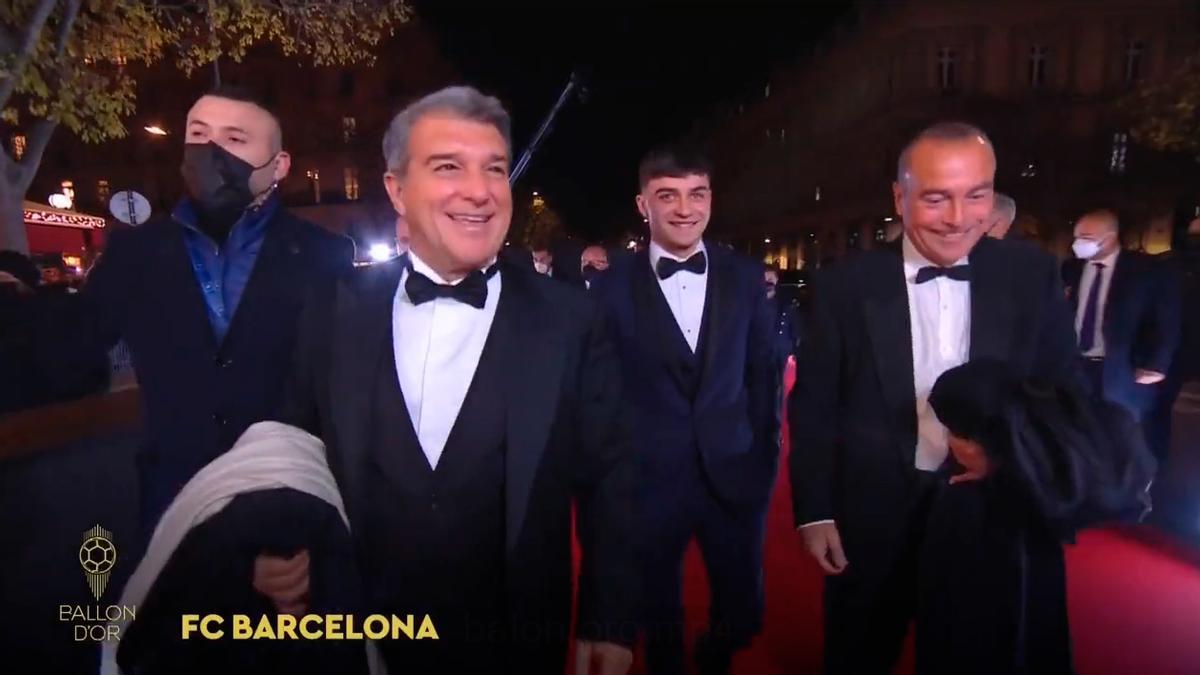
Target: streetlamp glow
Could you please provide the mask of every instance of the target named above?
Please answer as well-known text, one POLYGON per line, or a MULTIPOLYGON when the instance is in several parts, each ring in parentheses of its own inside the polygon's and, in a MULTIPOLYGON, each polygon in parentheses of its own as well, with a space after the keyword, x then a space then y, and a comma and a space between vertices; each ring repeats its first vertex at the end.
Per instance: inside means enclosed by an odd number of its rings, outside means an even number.
POLYGON ((368 253, 371 259, 377 262, 383 262, 391 259, 393 253, 391 247, 386 244, 381 243, 377 243, 370 246, 368 253))
POLYGON ((149 125, 144 127, 145 131, 153 135, 159 136, 163 136, 168 135, 167 131, 161 127, 157 125, 149 125))

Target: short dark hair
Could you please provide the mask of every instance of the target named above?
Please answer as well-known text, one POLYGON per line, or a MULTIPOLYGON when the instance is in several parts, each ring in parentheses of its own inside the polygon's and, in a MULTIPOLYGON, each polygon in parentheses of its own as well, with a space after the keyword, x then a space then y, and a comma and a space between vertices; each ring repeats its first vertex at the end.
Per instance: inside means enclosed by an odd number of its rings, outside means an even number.
POLYGON ((702 150, 694 146, 683 144, 669 144, 654 148, 645 155, 639 165, 639 189, 643 189, 653 179, 665 177, 681 178, 690 175, 700 175, 712 178, 713 167, 711 162, 702 150))
POLYGON ((261 91, 246 85, 227 83, 217 85, 205 92, 202 96, 209 96, 247 103, 256 106, 269 114, 278 131, 278 136, 275 140, 275 151, 282 150, 282 125, 278 115, 272 106, 268 104, 261 91))
POLYGON ((247 85, 228 83, 222 83, 214 86, 204 93, 205 96, 212 96, 252 104, 270 113, 273 117, 277 117, 276 113, 272 108, 261 91, 247 85))
POLYGON ((905 145, 898 158, 896 181, 902 184, 909 169, 912 149, 921 141, 930 140, 960 141, 975 138, 980 138, 991 148, 992 142, 985 132, 977 126, 966 122, 958 121, 942 121, 927 127, 920 131, 905 145))
POLYGON ((771 272, 776 274, 780 274, 781 270, 778 264, 774 263, 770 263, 764 265, 764 272, 771 272))

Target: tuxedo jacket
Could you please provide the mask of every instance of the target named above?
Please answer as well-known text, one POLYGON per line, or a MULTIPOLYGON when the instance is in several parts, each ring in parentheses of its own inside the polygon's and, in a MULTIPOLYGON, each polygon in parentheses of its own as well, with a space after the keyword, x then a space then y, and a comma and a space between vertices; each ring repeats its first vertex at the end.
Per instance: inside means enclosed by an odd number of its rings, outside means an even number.
MULTIPOLYGON (((790 470, 796 524, 835 519, 853 573, 887 569, 907 533, 907 524, 918 494, 915 461, 917 427, 911 323, 902 254, 898 246, 864 252, 826 268, 816 278, 805 344, 789 406, 791 443, 790 470)), ((1071 320, 1054 258, 1030 244, 984 237, 970 254, 970 359, 989 358, 1006 361, 1018 375, 1039 374, 1053 381, 1082 387, 1071 320)))
POLYGON ((623 359, 625 386, 641 473, 650 491, 655 480, 677 480, 680 462, 694 462, 697 452, 707 480, 716 497, 734 509, 761 509, 767 502, 777 469, 781 415, 781 373, 775 356, 773 336, 774 317, 764 293, 762 265, 714 244, 707 246, 707 287, 697 349, 693 354, 675 320, 650 263, 649 251, 615 257, 592 291, 609 313, 612 328, 623 359))
MULTIPOLYGON (((573 504, 583 560, 579 578, 578 633, 583 638, 632 643, 631 622, 636 595, 631 544, 633 464, 627 429, 622 416, 620 366, 597 307, 585 294, 501 258, 502 289, 489 339, 502 356, 502 388, 486 394, 505 399, 505 449, 503 473, 504 569, 502 575, 507 604, 555 625, 570 625, 572 544, 571 521, 573 504)), ((361 269, 336 286, 322 289, 308 301, 301 323, 294 377, 278 420, 305 428, 324 440, 361 557, 366 535, 361 531, 376 513, 368 513, 372 466, 391 465, 384 454, 395 439, 378 440, 371 434, 378 368, 396 373, 392 345, 393 300, 407 260, 402 259, 361 269)))

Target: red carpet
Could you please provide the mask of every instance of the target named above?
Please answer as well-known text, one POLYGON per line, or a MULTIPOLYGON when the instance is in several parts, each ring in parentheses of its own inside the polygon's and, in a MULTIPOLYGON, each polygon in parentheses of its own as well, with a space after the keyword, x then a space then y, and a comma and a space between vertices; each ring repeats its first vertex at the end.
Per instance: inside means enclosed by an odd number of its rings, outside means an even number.
MULTIPOLYGON (((1200 553, 1178 548, 1148 530, 1090 530, 1066 551, 1070 614, 1078 675, 1200 675, 1200 553)), ((793 532, 785 447, 779 479, 769 515, 766 551, 766 614, 764 634, 734 662, 734 672, 740 675, 803 674, 820 672, 822 635, 821 618, 822 573, 801 548, 798 534, 793 532)), ((708 595, 703 564, 694 544, 686 558, 685 592, 689 641, 701 631, 707 619, 708 595)), ((911 638, 895 674, 912 674, 911 638)), ((640 656, 632 672, 644 673, 640 656)))

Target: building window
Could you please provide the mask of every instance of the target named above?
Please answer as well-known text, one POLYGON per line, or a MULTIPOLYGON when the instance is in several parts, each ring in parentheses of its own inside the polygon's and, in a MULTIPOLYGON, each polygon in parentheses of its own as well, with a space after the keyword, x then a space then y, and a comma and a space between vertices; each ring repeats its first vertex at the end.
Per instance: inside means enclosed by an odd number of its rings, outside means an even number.
POLYGON ((1109 172, 1120 176, 1126 172, 1126 161, 1128 138, 1128 134, 1124 132, 1117 132, 1113 134, 1110 156, 1109 172))
POLYGON ((1032 88, 1041 88, 1045 85, 1046 79, 1046 70, 1047 52, 1045 47, 1039 44, 1034 46, 1030 49, 1029 66, 1029 83, 1032 88))
POLYGON ((359 172, 357 168, 352 167, 344 168, 344 188, 346 199, 351 201, 355 201, 359 199, 359 172))
POLYGON ((1145 47, 1141 40, 1131 40, 1126 44, 1125 59, 1125 72, 1124 77, 1127 84, 1137 82, 1142 77, 1143 60, 1145 52, 1145 47))
POLYGON ((12 152, 15 160, 21 160, 26 150, 27 140, 25 135, 21 134, 17 134, 12 137, 12 152))
POLYGON ((356 133, 356 118, 352 117, 343 117, 342 121, 344 142, 349 143, 354 140, 356 133))
POLYGON ((97 195, 99 202, 103 205, 107 205, 110 197, 110 188, 109 181, 105 179, 101 179, 97 181, 97 195))
POLYGON ((319 204, 321 192, 320 187, 320 179, 318 170, 309 170, 306 175, 309 181, 310 187, 312 190, 314 203, 319 204))
POLYGON ((953 48, 943 47, 938 49, 938 78, 939 88, 943 91, 949 91, 955 89, 957 85, 957 53, 953 48))

